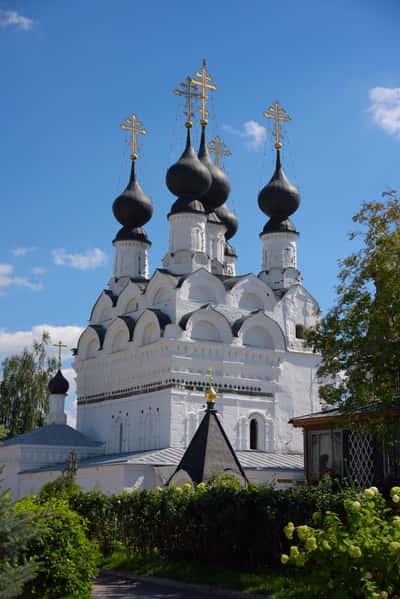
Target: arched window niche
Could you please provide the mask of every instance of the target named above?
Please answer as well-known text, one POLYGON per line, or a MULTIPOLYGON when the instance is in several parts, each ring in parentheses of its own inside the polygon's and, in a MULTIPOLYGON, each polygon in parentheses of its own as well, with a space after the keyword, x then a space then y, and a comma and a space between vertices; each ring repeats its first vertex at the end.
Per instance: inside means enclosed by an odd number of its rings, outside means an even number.
POLYGON ((250 435, 250 443, 249 441, 250 450, 257 450, 258 448, 259 436, 258 423, 256 418, 252 418, 250 421, 249 433, 250 435))

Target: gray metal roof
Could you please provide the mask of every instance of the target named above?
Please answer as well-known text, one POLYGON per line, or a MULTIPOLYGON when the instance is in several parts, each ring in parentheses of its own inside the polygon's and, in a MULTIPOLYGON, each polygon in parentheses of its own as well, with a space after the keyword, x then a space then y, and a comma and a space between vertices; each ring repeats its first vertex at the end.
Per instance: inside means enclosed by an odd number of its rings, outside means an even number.
POLYGON ((30 432, 25 433, 4 441, 3 446, 20 445, 45 445, 56 446, 79 447, 101 447, 103 443, 96 442, 90 439, 75 429, 65 424, 50 424, 36 429, 30 432))
MULTIPOLYGON (((99 466, 109 466, 126 464, 133 465, 167 466, 176 467, 179 463, 185 451, 183 448, 177 448, 170 447, 162 449, 134 452, 120 454, 104 455, 79 460, 79 468, 87 468, 99 466)), ((265 470, 294 470, 303 471, 304 467, 304 459, 302 454, 284 454, 250 450, 248 451, 237 451, 236 454, 243 469, 248 470, 254 470, 258 469, 265 470)), ((47 466, 33 469, 28 472, 36 472, 46 470, 56 470, 64 468, 65 464, 55 464, 47 466)))

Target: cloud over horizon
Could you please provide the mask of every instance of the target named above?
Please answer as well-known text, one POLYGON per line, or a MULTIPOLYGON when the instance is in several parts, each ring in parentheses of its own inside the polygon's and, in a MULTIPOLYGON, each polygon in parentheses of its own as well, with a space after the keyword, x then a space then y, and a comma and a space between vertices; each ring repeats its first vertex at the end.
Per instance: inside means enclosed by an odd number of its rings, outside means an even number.
POLYGON ((104 265, 107 259, 107 255, 99 248, 88 249, 84 254, 68 254, 63 247, 59 249, 53 250, 52 255, 54 264, 61 266, 66 266, 80 270, 85 270, 94 269, 104 265))
POLYGON ((13 265, 5 263, 0 263, 0 293, 6 288, 13 286, 23 287, 28 288, 34 290, 43 290, 43 285, 44 284, 30 281, 27 277, 14 276, 14 269, 13 265))
POLYGON ((245 144, 248 149, 255 150, 259 149, 264 143, 266 139, 267 129, 261 125, 253 120, 251 120, 244 123, 243 124, 241 129, 237 129, 231 126, 226 124, 221 126, 224 130, 232 134, 240 137, 246 140, 246 144, 245 144))
POLYGON ((15 11, 9 11, 0 9, 0 28, 13 27, 25 31, 32 29, 34 23, 32 19, 19 14, 15 11))
POLYGON ((394 88, 376 87, 369 90, 369 97, 371 104, 369 108, 369 111, 372 115, 373 122, 386 132, 392 135, 400 136, 400 88, 394 88))
MULTIPOLYGON (((31 349, 34 340, 40 341, 44 331, 49 332, 51 339, 51 343, 55 343, 61 340, 67 347, 62 349, 62 355, 65 360, 71 359, 71 348, 76 347, 79 337, 84 328, 76 325, 59 325, 40 324, 34 326, 29 330, 9 331, 0 327, 0 360, 4 359, 6 356, 21 352, 25 348, 31 349)), ((48 354, 57 356, 58 348, 49 346, 48 354)))
POLYGON ((29 247, 19 246, 12 249, 11 252, 13 256, 18 257, 23 256, 36 250, 36 248, 32 246, 33 247, 29 247))

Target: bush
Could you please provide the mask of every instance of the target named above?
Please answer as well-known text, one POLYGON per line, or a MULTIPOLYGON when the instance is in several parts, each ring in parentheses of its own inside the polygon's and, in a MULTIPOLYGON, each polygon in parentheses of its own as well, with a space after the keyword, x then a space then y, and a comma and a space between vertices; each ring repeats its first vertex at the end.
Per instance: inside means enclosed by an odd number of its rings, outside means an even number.
POLYGON ((91 491, 86 493, 82 492, 72 494, 69 501, 70 507, 83 517, 87 524, 89 538, 97 542, 101 551, 104 556, 110 555, 118 541, 118 536, 117 513, 114 500, 100 491, 91 491))
POLYGON ((65 500, 52 499, 45 503, 40 503, 34 498, 29 498, 19 501, 16 505, 16 509, 21 513, 33 513, 37 526, 37 533, 28 545, 28 556, 38 562, 35 579, 26 585, 26 591, 42 599, 58 599, 62 597, 76 597, 80 599, 85 599, 91 596, 92 582, 96 574, 100 556, 97 545, 87 539, 85 522, 78 514, 71 510, 65 500))
POLYGON ((374 486, 352 499, 348 498, 343 501, 342 505, 344 516, 340 517, 333 511, 328 511, 324 514, 314 513, 314 526, 301 525, 296 527, 291 521, 285 528, 285 535, 293 542, 288 553, 281 556, 282 563, 305 569, 301 582, 296 581, 296 591, 294 596, 315 598, 326 597, 334 599, 346 599, 351 589, 351 597, 357 598, 382 599, 397 597, 400 586, 400 516, 395 514, 396 506, 400 501, 400 486, 391 490, 392 507, 387 507, 386 501, 374 486))

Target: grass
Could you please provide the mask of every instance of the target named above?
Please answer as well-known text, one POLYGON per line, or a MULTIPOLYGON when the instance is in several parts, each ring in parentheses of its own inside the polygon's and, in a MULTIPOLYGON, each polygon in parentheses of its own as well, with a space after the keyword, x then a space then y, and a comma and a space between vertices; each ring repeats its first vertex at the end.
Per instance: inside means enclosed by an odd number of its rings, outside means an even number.
POLYGON ((277 573, 247 573, 215 566, 193 562, 167 560, 155 554, 145 558, 134 556, 127 556, 123 551, 115 551, 110 557, 105 559, 103 568, 130 572, 140 575, 152 576, 177 580, 190 583, 210 585, 217 587, 252 593, 257 593, 279 597, 289 597, 289 586, 293 586, 293 578, 277 573))

